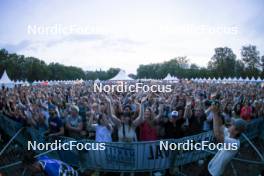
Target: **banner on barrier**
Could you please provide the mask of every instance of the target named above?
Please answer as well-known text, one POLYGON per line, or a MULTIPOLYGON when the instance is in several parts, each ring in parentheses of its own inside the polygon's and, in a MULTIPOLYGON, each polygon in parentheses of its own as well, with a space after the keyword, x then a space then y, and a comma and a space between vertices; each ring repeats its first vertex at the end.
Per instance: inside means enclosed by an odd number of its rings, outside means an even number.
MULTIPOLYGON (((105 144, 105 150, 83 150, 79 151, 75 150, 69 151, 57 151, 60 158, 63 161, 73 165, 81 165, 82 168, 115 171, 140 171, 161 170, 169 168, 172 164, 174 166, 183 165, 201 159, 208 155, 208 152, 193 150, 186 151, 180 150, 162 150, 160 147, 160 141, 155 141, 151 142, 144 142, 126 143, 114 142, 105 144)), ((187 141, 191 141, 194 143, 198 143, 202 141, 207 141, 212 142, 214 138, 212 131, 196 135, 168 141, 170 143, 183 143, 187 141)), ((10 136, 14 135, 22 126, 22 125, 6 117, 1 116, 0 121, 0 127, 10 136)), ((25 144, 25 140, 34 140, 38 142, 43 142, 44 138, 37 129, 32 128, 28 128, 26 133, 31 136, 18 136, 17 141, 25 144)), ((262 131, 261 126, 263 123, 263 119, 256 119, 249 123, 250 128, 246 133, 249 138, 254 138, 262 131)), ((65 137, 60 138, 65 142, 73 139, 65 137)), ((87 143, 95 142, 86 140, 80 140, 81 143, 87 143)), ((26 135, 23 132, 22 135, 26 135)))
MULTIPOLYGON (((170 164, 170 159, 171 155, 170 155, 169 151, 164 151, 160 150, 159 145, 159 141, 154 141, 156 142, 140 143, 141 142, 135 143, 106 143, 105 150, 83 151, 79 151, 82 157, 81 162, 83 168, 87 168, 109 170, 135 171, 143 170, 147 171, 148 170, 158 170, 168 168, 170 164)), ((84 142, 89 142, 87 141, 81 141, 84 142)))

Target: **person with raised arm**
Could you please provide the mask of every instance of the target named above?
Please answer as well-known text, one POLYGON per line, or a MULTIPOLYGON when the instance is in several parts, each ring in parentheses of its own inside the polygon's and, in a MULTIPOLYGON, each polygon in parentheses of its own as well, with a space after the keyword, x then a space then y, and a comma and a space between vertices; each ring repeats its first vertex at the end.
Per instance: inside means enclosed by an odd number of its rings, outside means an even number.
MULTIPOLYGON (((139 139, 141 141, 153 141, 158 140, 157 125, 160 118, 162 114, 163 105, 161 105, 159 109, 159 113, 156 117, 151 107, 146 107, 144 110, 144 122, 138 127, 140 128, 139 139)), ((149 97, 146 97, 146 100, 145 99, 143 100, 144 102, 147 101, 149 97)), ((145 103, 141 103, 143 104, 140 106, 145 106, 145 103)))
POLYGON ((213 115, 213 131, 216 139, 218 143, 222 143, 223 145, 222 147, 215 155, 211 160, 208 165, 206 172, 199 175, 208 176, 220 176, 224 173, 226 165, 233 159, 237 153, 240 147, 240 142, 239 137, 243 132, 246 128, 246 122, 242 119, 237 119, 233 120, 231 126, 227 128, 223 126, 223 121, 220 115, 220 105, 213 103, 210 108, 211 111, 213 115), (228 147, 223 147, 226 146, 228 147))
POLYGON ((112 99, 107 96, 106 95, 106 99, 108 103, 108 106, 110 114, 111 119, 116 126, 117 126, 118 132, 118 140, 121 142, 130 142, 137 141, 136 131, 135 130, 140 124, 144 122, 144 102, 146 101, 146 97, 142 99, 141 104, 139 104, 136 100, 136 103, 140 108, 139 116, 134 120, 132 119, 131 115, 127 113, 123 113, 121 119, 117 118, 114 113, 114 111, 112 105, 112 99))
POLYGON ((88 127, 89 127, 94 130, 95 130, 95 141, 98 142, 112 142, 112 137, 111 135, 113 131, 113 127, 112 127, 111 123, 106 114, 101 113, 97 114, 96 114, 92 109, 90 118, 88 122, 88 127), (97 123, 94 123, 94 121, 97 121, 97 123))

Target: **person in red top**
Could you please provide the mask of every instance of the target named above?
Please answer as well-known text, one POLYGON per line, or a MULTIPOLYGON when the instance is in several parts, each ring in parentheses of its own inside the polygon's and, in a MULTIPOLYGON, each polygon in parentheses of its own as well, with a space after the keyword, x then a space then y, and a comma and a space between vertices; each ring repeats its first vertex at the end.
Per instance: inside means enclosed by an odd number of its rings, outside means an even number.
POLYGON ((144 112, 144 121, 139 127, 140 131, 139 136, 139 140, 142 141, 151 141, 158 140, 158 135, 157 131, 156 124, 158 121, 161 115, 161 105, 159 109, 159 114, 155 117, 154 118, 154 114, 151 108, 149 107, 148 106, 144 112))
POLYGON ((251 120, 252 114, 252 108, 248 102, 246 103, 245 103, 241 110, 240 117, 243 119, 248 121, 251 120))

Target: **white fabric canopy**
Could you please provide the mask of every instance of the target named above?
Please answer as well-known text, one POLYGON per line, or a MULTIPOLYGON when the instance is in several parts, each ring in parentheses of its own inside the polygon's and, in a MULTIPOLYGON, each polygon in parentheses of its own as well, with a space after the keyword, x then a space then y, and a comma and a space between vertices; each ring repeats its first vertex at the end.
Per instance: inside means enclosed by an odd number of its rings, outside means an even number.
MULTIPOLYGON (((251 83, 264 82, 264 78, 263 81, 259 76, 257 79, 253 77, 251 79, 248 77, 247 76, 244 80, 242 77, 237 78, 237 77, 230 78, 232 77, 226 78, 224 77, 222 80, 219 76, 216 80, 215 76, 212 80, 209 76, 209 78, 192 78, 191 80, 195 82, 199 82, 201 83, 208 82, 225 83, 236 83, 251 82, 251 83)), ((173 78, 172 76, 171 78, 173 78)))
POLYGON ((253 76, 250 81, 253 82, 257 81, 256 80, 253 76))
POLYGON ((125 81, 134 80, 131 78, 127 75, 126 76, 126 72, 124 70, 120 70, 120 72, 114 77, 109 80, 114 81, 125 81))
POLYGON ((173 78, 172 77, 168 72, 167 76, 162 80, 172 80, 173 78))
POLYGON ((0 84, 9 84, 14 82, 12 81, 11 81, 6 72, 6 70, 5 70, 0 80, 0 84))
POLYGON ((167 75, 163 80, 166 81, 178 81, 179 79, 177 77, 169 75, 171 74, 169 72, 167 75))
POLYGON ((100 81, 98 78, 93 82, 97 83, 101 82, 100 81))
POLYGON ((5 70, 0 80, 0 85, 2 86, 3 85, 10 88, 14 87, 14 83, 15 84, 8 76, 6 72, 6 70, 5 70))
POLYGON ((259 76, 256 81, 258 82, 262 82, 261 78, 259 76))

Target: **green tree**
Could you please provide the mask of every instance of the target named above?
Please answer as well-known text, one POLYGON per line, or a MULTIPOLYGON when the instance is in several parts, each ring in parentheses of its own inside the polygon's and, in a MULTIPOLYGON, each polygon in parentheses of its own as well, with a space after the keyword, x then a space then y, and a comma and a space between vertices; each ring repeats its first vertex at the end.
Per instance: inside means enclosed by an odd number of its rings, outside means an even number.
POLYGON ((260 60, 261 64, 261 77, 264 77, 264 55, 263 55, 260 60))
POLYGON ((198 70, 200 68, 195 64, 191 64, 190 67, 190 69, 194 70, 198 70))
POLYGON ((258 51, 256 46, 252 45, 247 45, 249 46, 242 46, 241 53, 241 57, 245 64, 245 66, 246 70, 245 70, 247 75, 250 76, 255 76, 255 77, 259 75, 260 71, 259 72, 260 60, 259 51, 258 51))
POLYGON ((246 77, 245 72, 244 74, 245 66, 242 60, 236 60, 235 69, 234 68, 235 75, 233 76, 240 77, 241 76, 242 77, 246 77))
POLYGON ((235 75, 234 70, 236 62, 236 56, 230 48, 226 47, 218 47, 220 48, 215 48, 215 53, 208 64, 208 69, 212 71, 214 76, 219 77, 226 77, 233 76, 235 75))

